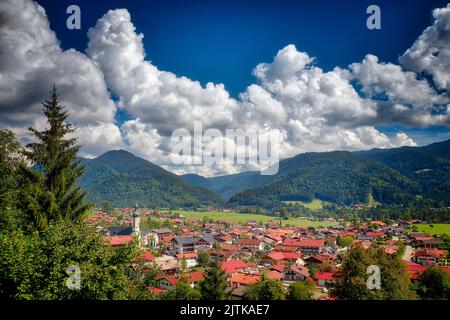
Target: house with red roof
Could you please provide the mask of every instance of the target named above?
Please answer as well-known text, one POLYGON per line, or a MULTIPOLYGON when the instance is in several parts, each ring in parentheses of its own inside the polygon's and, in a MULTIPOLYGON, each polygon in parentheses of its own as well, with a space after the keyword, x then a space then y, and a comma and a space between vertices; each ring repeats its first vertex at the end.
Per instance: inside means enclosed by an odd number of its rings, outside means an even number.
POLYGON ((308 257, 304 259, 305 263, 308 265, 321 265, 321 264, 326 262, 331 263, 335 261, 336 259, 336 257, 332 255, 323 253, 325 254, 321 254, 313 256, 308 257))
POLYGON ((119 235, 115 236, 106 236, 105 238, 108 243, 113 247, 120 246, 128 244, 133 240, 132 236, 126 235, 119 235))
POLYGON ((245 238, 241 239, 241 238, 237 240, 238 245, 242 247, 263 251, 264 249, 264 241, 256 239, 247 239, 245 238))
POLYGON ((436 249, 422 249, 420 250, 419 250, 413 254, 413 261, 416 262, 421 265, 426 266, 437 265, 442 259, 446 257, 446 255, 445 251, 436 249))
POLYGON ((250 273, 256 271, 256 264, 249 262, 248 263, 243 261, 244 260, 231 260, 229 261, 225 261, 221 263, 221 267, 227 274, 232 276, 236 274, 237 273, 250 273))
POLYGON ((261 278, 260 275, 250 274, 238 273, 229 278, 230 285, 231 283, 232 288, 237 288, 243 286, 247 286, 253 284, 255 284, 260 281, 261 278))
POLYGON ((310 273, 308 268, 303 266, 296 265, 292 265, 288 267, 283 271, 283 276, 285 281, 306 281, 306 279, 310 277, 310 273))
POLYGON ((147 290, 152 294, 157 295, 164 293, 169 291, 168 290, 155 287, 150 287, 152 286, 148 287, 147 286, 147 290))
POLYGON ((261 258, 263 262, 268 263, 272 265, 281 264, 304 264, 303 260, 300 258, 302 254, 294 252, 270 251, 265 257, 261 258))
POLYGON ((182 265, 183 259, 186 263, 186 268, 192 268, 198 265, 198 260, 197 262, 198 256, 197 252, 189 252, 185 253, 180 253, 175 255, 176 258, 180 265, 181 267, 182 265))
POLYGON ((325 240, 321 239, 314 239, 316 240, 308 239, 301 240, 299 239, 286 239, 283 243, 284 245, 289 246, 293 246, 298 247, 298 250, 302 253, 306 255, 312 256, 313 255, 317 255, 321 253, 325 245, 325 240))
POLYGON ((339 276, 332 272, 317 272, 315 276, 315 278, 317 282, 317 286, 321 288, 325 288, 331 284, 333 284, 339 281, 340 281, 341 278, 339 276))
POLYGON ((187 273, 182 274, 178 275, 179 274, 173 275, 161 275, 157 277, 158 282, 159 286, 163 289, 170 290, 180 281, 183 279, 193 288, 199 282, 205 278, 203 272, 199 271, 187 273))

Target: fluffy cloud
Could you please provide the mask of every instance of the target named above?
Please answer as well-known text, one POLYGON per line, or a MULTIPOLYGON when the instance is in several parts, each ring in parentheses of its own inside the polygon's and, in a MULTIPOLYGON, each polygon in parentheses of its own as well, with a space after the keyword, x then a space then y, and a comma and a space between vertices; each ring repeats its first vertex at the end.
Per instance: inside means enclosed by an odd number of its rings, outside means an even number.
POLYGON ((41 102, 48 98, 49 91, 54 83, 58 88, 62 102, 67 107, 71 120, 79 129, 81 142, 85 145, 86 154, 97 154, 102 151, 120 145, 120 133, 113 123, 116 109, 114 102, 110 98, 102 71, 85 54, 72 50, 62 51, 54 32, 50 28, 44 9, 34 2, 23 0, 5 0, 0 2, 0 14, 3 25, 0 31, 0 125, 10 127, 16 130, 23 139, 28 139, 26 131, 21 128, 31 125, 41 129, 47 125, 43 119, 41 102))
POLYGON ((238 107, 238 103, 232 99, 222 84, 207 83, 203 88, 198 81, 193 81, 185 77, 178 77, 171 72, 161 71, 150 62, 145 60, 145 54, 142 43, 143 35, 136 33, 129 12, 124 9, 108 11, 88 33, 89 41, 87 52, 91 59, 97 62, 105 74, 106 80, 111 88, 120 98, 120 106, 126 108, 128 112, 146 122, 152 123, 161 135, 169 135, 174 129, 183 127, 192 128, 194 120, 202 121, 205 126, 220 128, 230 127, 233 121, 232 112, 238 107))
MULTIPOLYGON (((236 165, 232 162, 225 160, 209 165, 196 165, 202 147, 197 136, 193 142, 193 154, 180 157, 191 162, 187 165, 175 165, 172 159, 179 157, 173 150, 176 143, 170 137, 175 129, 185 128, 192 132, 195 121, 200 121, 204 130, 216 128, 219 134, 203 145, 218 151, 222 145, 240 151, 236 141, 226 136, 226 129, 258 130, 264 138, 272 132, 277 137, 280 159, 309 151, 354 150, 415 145, 415 141, 402 132, 390 137, 376 129, 376 125, 393 124, 412 126, 450 125, 450 116, 448 112, 449 63, 450 6, 434 11, 435 23, 425 31, 402 57, 399 65, 379 62, 376 56, 368 54, 362 62, 326 72, 314 63, 315 59, 292 45, 285 46, 274 56, 273 61, 258 64, 253 71, 256 81, 240 94, 239 99, 233 99, 222 84, 207 83, 204 87, 197 81, 160 70, 147 59, 143 44, 143 35, 136 32, 127 9, 109 10, 88 32, 89 40, 86 55, 74 50, 63 51, 49 25, 43 8, 28 0, 5 0, 0 3, 0 49, 0 125, 12 127, 25 139, 25 125, 44 127, 40 103, 47 97, 49 88, 56 83, 72 120, 79 128, 77 132, 85 155, 95 156, 109 149, 123 148, 177 173, 196 172, 207 176, 259 168, 253 163, 236 165), (115 122, 116 105, 133 117, 119 126, 115 122), (439 92, 417 74, 422 72, 432 75, 439 92), (110 99, 108 88, 119 98, 116 104, 110 99), (355 82, 362 88, 356 91, 355 82)), ((248 152, 248 157, 254 157, 258 151, 252 147, 248 152)))
POLYGON ((427 28, 418 38, 410 49, 408 49, 400 59, 401 64, 405 67, 416 72, 424 72, 432 76, 435 83, 439 88, 450 91, 450 7, 449 3, 446 8, 441 8, 433 10, 433 16, 435 20, 433 25, 427 28))

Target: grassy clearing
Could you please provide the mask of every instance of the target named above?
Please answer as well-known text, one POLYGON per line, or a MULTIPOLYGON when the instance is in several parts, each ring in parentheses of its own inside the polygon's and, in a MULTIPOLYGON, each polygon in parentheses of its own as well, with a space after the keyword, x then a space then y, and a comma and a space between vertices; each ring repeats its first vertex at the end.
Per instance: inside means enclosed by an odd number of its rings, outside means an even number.
MULTIPOLYGON (((213 220, 222 220, 230 222, 241 223, 245 223, 249 221, 253 221, 266 223, 270 221, 274 221, 278 222, 279 218, 264 215, 252 214, 246 214, 234 212, 227 213, 223 212, 190 211, 178 210, 174 210, 173 213, 177 212, 182 215, 189 219, 201 219, 206 216, 213 220)), ((339 224, 335 222, 319 221, 314 221, 295 218, 290 218, 286 220, 282 219, 282 225, 286 225, 288 224, 297 226, 310 227, 317 227, 321 226, 326 227, 339 224)))
MULTIPOLYGON (((432 228, 429 224, 419 224, 415 226, 417 226, 417 230, 420 232, 425 232, 433 235, 438 234, 445 234, 450 235, 450 224, 432 224, 432 228)), ((412 229, 409 230, 412 231, 412 229)))
POLYGON ((321 210, 326 203, 327 202, 318 199, 314 199, 314 200, 310 202, 296 201, 283 201, 283 203, 290 205, 300 205, 310 210, 321 210))
POLYGON ((375 200, 372 194, 369 194, 368 201, 368 207, 376 207, 381 205, 381 203, 375 200))

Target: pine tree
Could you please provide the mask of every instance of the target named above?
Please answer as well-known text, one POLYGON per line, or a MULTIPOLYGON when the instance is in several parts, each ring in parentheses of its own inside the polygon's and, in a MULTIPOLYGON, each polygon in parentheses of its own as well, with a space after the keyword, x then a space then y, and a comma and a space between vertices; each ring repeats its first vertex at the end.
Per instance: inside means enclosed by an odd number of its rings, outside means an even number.
POLYGON ((59 96, 54 86, 50 98, 43 103, 43 110, 49 125, 47 129, 40 131, 33 128, 29 128, 38 141, 27 145, 25 154, 32 166, 22 168, 23 184, 22 208, 27 215, 31 227, 36 230, 44 230, 52 221, 60 221, 65 219, 76 220, 89 210, 91 204, 84 202, 86 193, 74 185, 76 181, 83 173, 84 169, 76 158, 80 146, 76 144, 76 138, 68 138, 76 129, 67 122, 68 115, 59 101, 59 96))
POLYGON ((205 280, 199 283, 199 289, 204 300, 223 300, 227 299, 229 295, 227 291, 228 281, 227 276, 222 268, 218 262, 213 262, 210 268, 207 269, 205 277, 205 280))

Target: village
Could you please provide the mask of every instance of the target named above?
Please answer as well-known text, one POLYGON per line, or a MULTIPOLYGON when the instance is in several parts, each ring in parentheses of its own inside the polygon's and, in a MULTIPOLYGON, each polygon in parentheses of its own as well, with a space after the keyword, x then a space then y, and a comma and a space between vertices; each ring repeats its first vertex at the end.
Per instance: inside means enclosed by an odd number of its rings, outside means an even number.
POLYGON ((413 284, 429 266, 435 266, 450 273, 446 251, 442 249, 441 240, 426 233, 410 231, 411 227, 421 222, 417 220, 385 222, 376 220, 357 223, 342 222, 328 227, 283 226, 280 220, 275 219, 266 223, 248 220, 245 224, 219 220, 214 220, 214 216, 197 219, 189 219, 176 212, 160 212, 156 210, 136 208, 116 208, 113 216, 98 208, 86 221, 96 226, 98 232, 103 233, 108 244, 114 247, 122 246, 137 240, 143 252, 142 257, 144 264, 155 267, 160 271, 156 277, 157 285, 146 288, 155 296, 172 290, 181 279, 188 282, 193 289, 205 276, 205 266, 208 262, 217 261, 228 277, 228 288, 231 299, 239 300, 244 298, 248 286, 260 282, 263 273, 268 279, 279 279, 287 289, 294 282, 308 283, 312 288, 312 298, 318 300, 332 300, 329 291, 330 286, 341 280, 340 265, 342 258, 355 243, 367 249, 375 244, 381 247, 389 255, 400 254, 413 284), (159 221, 154 229, 149 221, 159 221))

